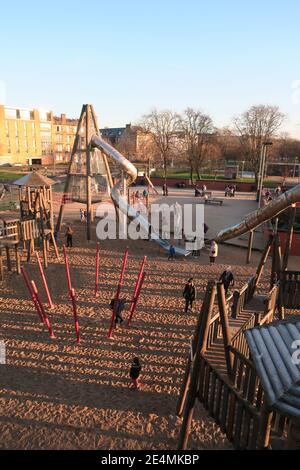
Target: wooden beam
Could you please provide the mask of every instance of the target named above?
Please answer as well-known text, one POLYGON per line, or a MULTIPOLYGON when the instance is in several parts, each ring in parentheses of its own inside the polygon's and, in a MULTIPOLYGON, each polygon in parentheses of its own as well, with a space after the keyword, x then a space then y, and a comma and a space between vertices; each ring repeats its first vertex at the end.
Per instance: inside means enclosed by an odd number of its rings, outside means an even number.
POLYGON ((252 229, 249 233, 248 247, 247 256, 247 264, 250 264, 251 260, 252 251, 254 235, 254 231, 252 229))
POLYGON ((231 341, 231 336, 229 323, 228 316, 228 312, 226 300, 224 286, 222 282, 218 282, 217 287, 218 301, 220 316, 222 331, 224 345, 224 349, 227 369, 228 376, 231 381, 232 379, 232 370, 233 366, 232 355, 230 351, 231 341))
POLYGON ((288 209, 289 215, 289 222, 285 248, 282 265, 282 269, 283 271, 287 270, 289 257, 291 249, 294 231, 294 227, 297 209, 295 204, 294 204, 288 209))

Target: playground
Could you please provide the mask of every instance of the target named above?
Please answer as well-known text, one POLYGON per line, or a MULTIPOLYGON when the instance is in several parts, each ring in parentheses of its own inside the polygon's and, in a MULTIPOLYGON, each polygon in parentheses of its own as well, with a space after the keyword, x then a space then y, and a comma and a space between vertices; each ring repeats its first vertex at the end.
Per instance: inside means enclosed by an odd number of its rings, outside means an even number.
MULTIPOLYGON (((245 195, 236 200, 214 205, 221 198, 214 195, 200 201, 187 195, 170 194, 162 200, 167 203, 203 203, 210 232, 208 243, 197 258, 182 244, 176 247, 175 259, 167 260, 171 244, 157 228, 156 239, 138 240, 97 240, 96 233, 98 218, 94 218, 94 207, 110 195, 112 215, 119 221, 122 213, 131 221, 137 221, 148 235, 151 226, 131 201, 130 184, 138 176, 135 166, 100 137, 93 109, 90 105, 83 105, 69 168, 59 202, 52 195, 52 182, 36 173, 20 179, 14 184, 19 187, 20 215, 12 213, 2 219, 0 239, 1 259, 0 339, 5 342, 6 360, 1 366, 0 389, 0 446, 4 449, 201 449, 269 448, 272 416, 262 383, 250 358, 251 354, 245 338, 249 329, 260 328, 300 312, 299 257, 289 256, 299 187, 294 188, 271 203, 258 209, 254 200, 245 195), (265 239, 260 226, 284 211, 289 211, 290 222, 283 254, 280 247, 276 224, 269 238, 265 239), (196 285, 197 299, 192 312, 184 313, 183 287, 192 276, 196 285), (132 386, 128 371, 134 357, 139 357, 142 367, 139 391, 132 386), (226 296, 219 276, 230 265, 236 282, 226 296), (210 242, 214 238, 220 245, 216 264, 210 265, 210 242), (117 304, 113 301, 127 300, 122 324, 116 324, 117 304), (79 209, 87 208, 81 220, 79 209), (15 259, 11 259, 10 248, 14 249, 15 259), (107 164, 110 158, 115 166, 107 164)), ((293 413, 275 415, 272 429, 284 436, 293 413)), ((153 201, 160 201, 161 197, 148 181, 148 189, 153 201)))
MULTIPOLYGON (((222 248, 219 264, 212 268, 208 265, 208 259, 205 255, 197 262, 189 258, 172 263, 168 262, 165 254, 145 241, 106 241, 101 243, 99 276, 100 294, 95 300, 94 292, 96 240, 89 243, 85 240, 85 227, 77 221, 74 225, 74 246, 69 253, 70 272, 77 297, 81 344, 76 343, 71 304, 68 297, 67 283, 63 256, 58 260, 52 254, 46 274, 50 291, 53 295, 54 309, 47 310, 56 339, 50 339, 47 329, 39 320, 22 279, 13 273, 6 276, 1 292, 0 313, 1 337, 6 339, 7 364, 1 366, 1 448, 16 449, 171 449, 177 446, 181 420, 176 417, 176 406, 189 348, 189 341, 195 327, 197 315, 209 276, 219 277, 221 270, 235 259, 233 269, 238 280, 237 287, 241 286, 253 271, 259 256, 254 252, 253 267, 244 267, 244 250, 228 247, 222 248), (142 257, 147 254, 147 280, 144 285, 131 328, 121 327, 114 331, 113 340, 107 338, 111 315, 108 305, 117 285, 124 251, 128 245, 129 259, 121 295, 130 300, 142 257), (184 315, 182 293, 185 282, 192 274, 195 278, 198 292, 198 299, 194 314, 184 315), (132 357, 138 355, 142 364, 141 391, 131 390, 128 372, 132 357)), ((208 449, 232 447, 225 437, 203 409, 199 406, 191 437, 190 447, 208 449)), ((30 278, 35 280, 39 291, 44 292, 35 258, 26 268, 30 278)), ((47 298, 43 292, 42 300, 47 307, 47 298)), ((124 311, 125 320, 129 311, 124 311)))

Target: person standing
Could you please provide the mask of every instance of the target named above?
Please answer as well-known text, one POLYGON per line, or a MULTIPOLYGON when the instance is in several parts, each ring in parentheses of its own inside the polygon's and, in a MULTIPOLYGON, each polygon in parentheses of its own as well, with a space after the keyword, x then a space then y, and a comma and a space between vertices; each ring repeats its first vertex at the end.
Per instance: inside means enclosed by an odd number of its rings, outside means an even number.
POLYGON ((67 247, 73 247, 73 233, 74 233, 71 227, 71 225, 68 226, 68 227, 65 235, 67 243, 67 247))
POLYGON ((169 252, 168 260, 174 260, 175 258, 176 251, 174 246, 172 245, 170 245, 169 252))
POLYGON ((163 190, 163 196, 168 196, 168 187, 166 183, 164 183, 162 188, 163 190))
POLYGON ((210 254, 210 265, 215 264, 215 261, 218 255, 218 244, 217 244, 214 239, 211 243, 210 254))
POLYGON ((84 213, 84 211, 81 207, 80 212, 80 221, 83 222, 84 222, 85 218, 84 213))
POLYGON ((196 289, 194 283, 193 278, 190 278, 185 286, 183 293, 183 297, 185 298, 185 313, 188 313, 189 306, 190 307, 192 311, 193 307, 193 302, 195 301, 196 297, 196 289))
POLYGON ((226 296, 228 292, 230 286, 234 286, 234 277, 230 266, 226 268, 226 269, 221 275, 219 280, 221 281, 224 287, 225 293, 226 296))
POLYGON ((138 357, 135 357, 133 360, 129 373, 129 375, 132 381, 133 385, 134 388, 137 389, 140 387, 139 380, 141 369, 141 367, 140 362, 138 357))

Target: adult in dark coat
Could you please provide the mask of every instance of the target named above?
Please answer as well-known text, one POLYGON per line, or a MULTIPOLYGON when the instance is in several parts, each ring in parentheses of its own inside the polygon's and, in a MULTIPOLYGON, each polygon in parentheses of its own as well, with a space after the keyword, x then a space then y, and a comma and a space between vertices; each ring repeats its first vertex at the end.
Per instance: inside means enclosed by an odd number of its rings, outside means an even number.
POLYGON ((229 288, 229 287, 234 285, 234 277, 232 272, 231 267, 227 267, 226 269, 221 275, 219 280, 222 282, 224 287, 225 293, 227 295, 229 288))
POLYGON ((192 310, 193 306, 193 302, 195 301, 196 297, 196 289, 194 283, 193 278, 190 278, 185 286, 183 293, 183 297, 185 298, 185 313, 188 313, 189 306, 192 310))

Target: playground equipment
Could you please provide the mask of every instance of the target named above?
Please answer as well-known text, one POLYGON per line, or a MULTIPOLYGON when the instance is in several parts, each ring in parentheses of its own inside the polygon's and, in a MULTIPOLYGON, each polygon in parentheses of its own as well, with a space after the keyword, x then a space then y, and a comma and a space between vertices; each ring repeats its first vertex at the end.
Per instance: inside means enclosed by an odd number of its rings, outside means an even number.
POLYGON ((25 247, 28 242, 27 261, 30 261, 31 254, 35 252, 34 241, 38 239, 42 239, 44 268, 48 267, 48 260, 47 253, 49 250, 49 242, 52 242, 57 259, 59 257, 56 243, 54 235, 54 220, 53 207, 52 186, 54 183, 52 180, 37 172, 33 172, 26 175, 12 184, 19 187, 20 212, 21 218, 20 225, 20 237, 25 247))
POLYGON ((276 217, 282 212, 290 208, 295 203, 300 201, 300 184, 283 194, 269 204, 247 215, 243 221, 238 224, 223 230, 215 237, 216 242, 223 242, 240 236, 253 230, 261 225, 266 221, 276 217))
MULTIPOLYGON (((110 191, 110 195, 117 212, 117 208, 131 220, 135 220, 146 234, 151 233, 151 239, 160 245, 164 250, 170 250, 170 245, 168 241, 162 239, 159 234, 155 233, 147 219, 126 202, 126 192, 125 188, 135 181, 137 177, 137 168, 119 152, 100 137, 97 122, 92 105, 84 105, 80 117, 71 157, 70 165, 64 191, 65 195, 69 193, 72 188, 74 177, 81 181, 84 181, 85 197, 79 198, 81 202, 86 203, 87 213, 87 239, 91 240, 92 202, 92 181, 99 172, 99 165, 103 163, 103 167, 106 173, 101 175, 106 179, 110 191), (121 176, 118 181, 114 184, 108 163, 107 156, 119 165, 127 176, 127 180, 121 176), (93 170, 95 165, 98 170, 93 170)), ((56 230, 58 233, 62 224, 65 206, 65 200, 63 196, 57 223, 56 230)), ((183 256, 187 256, 189 252, 182 248, 176 247, 176 253, 183 256)))

